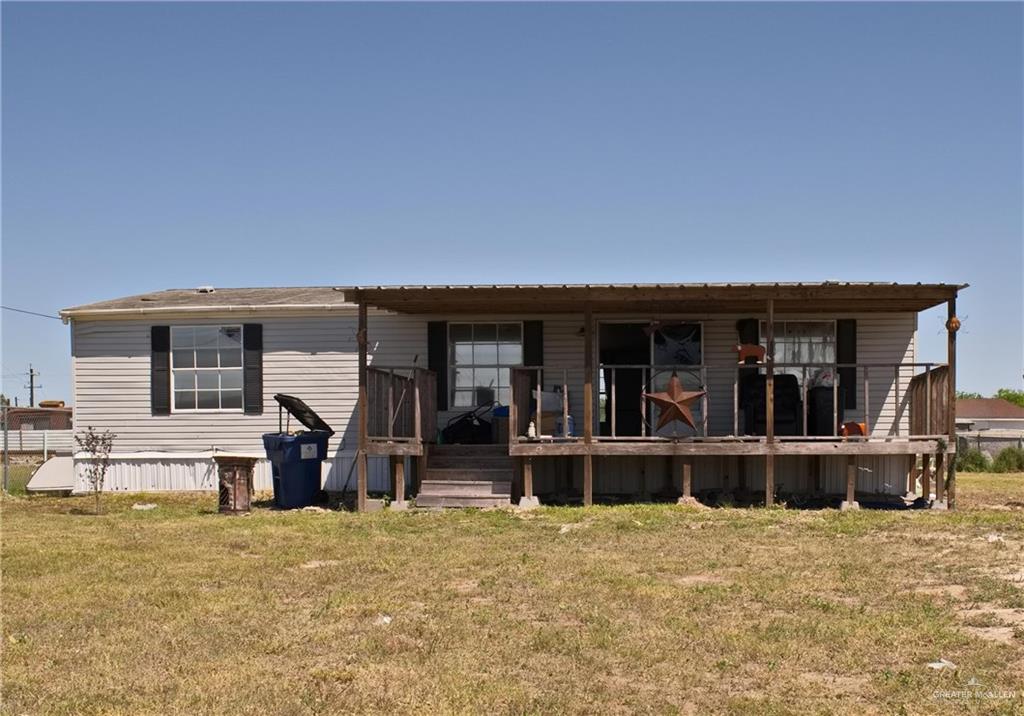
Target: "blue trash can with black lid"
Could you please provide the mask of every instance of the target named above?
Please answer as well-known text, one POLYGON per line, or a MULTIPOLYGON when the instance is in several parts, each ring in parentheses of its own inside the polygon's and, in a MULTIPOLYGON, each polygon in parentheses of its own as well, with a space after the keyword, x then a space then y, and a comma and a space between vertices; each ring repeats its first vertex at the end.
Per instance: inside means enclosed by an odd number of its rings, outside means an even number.
POLYGON ((294 509, 316 504, 321 490, 321 465, 327 454, 328 441, 334 432, 307 404, 297 397, 277 393, 273 398, 279 403, 279 432, 262 434, 267 457, 272 465, 274 504, 281 509, 294 509), (284 425, 282 411, 286 411, 308 430, 291 432, 284 425))

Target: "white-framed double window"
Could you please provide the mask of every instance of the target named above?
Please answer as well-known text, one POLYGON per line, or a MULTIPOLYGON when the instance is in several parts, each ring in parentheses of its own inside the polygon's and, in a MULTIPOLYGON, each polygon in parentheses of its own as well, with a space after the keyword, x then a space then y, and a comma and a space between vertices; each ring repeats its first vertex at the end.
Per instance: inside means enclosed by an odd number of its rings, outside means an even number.
POLYGON ((241 412, 243 408, 242 388, 243 374, 242 329, 240 325, 207 325, 203 326, 171 326, 172 370, 172 411, 179 412, 223 411, 241 412))
MULTIPOLYGON (((836 322, 832 320, 817 321, 813 320, 784 320, 775 322, 774 353, 775 362, 779 364, 813 364, 806 372, 809 380, 816 380, 817 375, 826 373, 831 376, 831 368, 822 366, 836 363, 836 322)), ((778 373, 789 373, 801 379, 805 371, 802 367, 778 368, 778 373)), ((761 345, 767 345, 766 324, 763 320, 760 325, 761 345)))
POLYGON ((510 399, 511 367, 523 365, 522 322, 449 323, 449 352, 451 407, 456 408, 468 408, 496 401, 506 406, 510 399))

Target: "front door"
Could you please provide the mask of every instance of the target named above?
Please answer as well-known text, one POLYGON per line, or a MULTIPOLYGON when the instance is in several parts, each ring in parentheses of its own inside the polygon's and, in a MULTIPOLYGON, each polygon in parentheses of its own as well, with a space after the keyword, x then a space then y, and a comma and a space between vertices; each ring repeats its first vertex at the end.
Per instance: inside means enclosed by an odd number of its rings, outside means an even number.
POLYGON ((651 341, 648 323, 601 323, 598 330, 599 360, 602 367, 600 378, 600 435, 609 437, 612 433, 612 412, 615 416, 615 436, 640 436, 642 432, 642 394, 644 390, 644 373, 641 368, 619 367, 614 366, 647 366, 650 362, 651 341), (612 388, 614 371, 614 395, 612 388))

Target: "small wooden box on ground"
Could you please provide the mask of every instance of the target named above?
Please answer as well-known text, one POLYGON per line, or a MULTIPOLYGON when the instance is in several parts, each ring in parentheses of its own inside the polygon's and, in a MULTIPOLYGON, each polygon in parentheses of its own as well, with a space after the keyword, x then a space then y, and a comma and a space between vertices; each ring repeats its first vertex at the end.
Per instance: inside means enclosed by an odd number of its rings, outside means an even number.
POLYGON ((253 488, 253 470, 257 459, 250 457, 220 454, 213 456, 218 468, 219 487, 218 496, 218 510, 222 513, 236 514, 250 512, 253 488))

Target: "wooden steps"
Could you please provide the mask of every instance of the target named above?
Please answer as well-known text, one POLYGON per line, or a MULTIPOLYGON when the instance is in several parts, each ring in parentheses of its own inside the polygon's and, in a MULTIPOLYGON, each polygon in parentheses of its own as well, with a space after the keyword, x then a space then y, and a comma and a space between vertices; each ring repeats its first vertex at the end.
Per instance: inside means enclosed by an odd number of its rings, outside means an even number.
POLYGON ((483 497, 479 496, 447 497, 422 494, 416 498, 416 506, 427 508, 472 508, 503 507, 510 505, 510 496, 500 497, 483 497))
POLYGON ((420 491, 416 499, 416 506, 439 508, 452 507, 456 508, 504 506, 510 504, 512 484, 514 473, 514 462, 503 445, 438 445, 429 447, 426 475, 420 486, 420 491))

